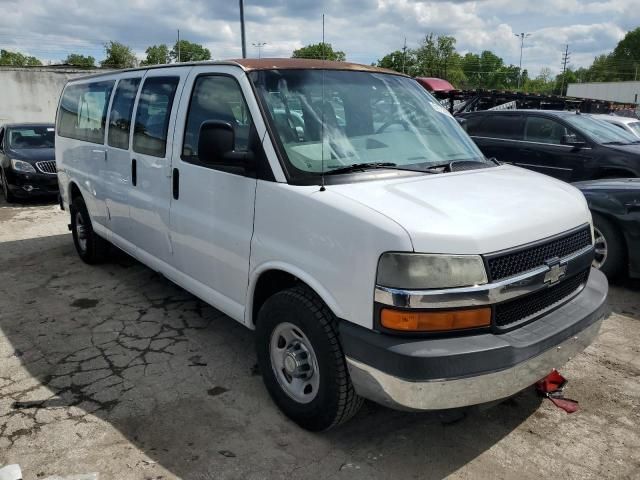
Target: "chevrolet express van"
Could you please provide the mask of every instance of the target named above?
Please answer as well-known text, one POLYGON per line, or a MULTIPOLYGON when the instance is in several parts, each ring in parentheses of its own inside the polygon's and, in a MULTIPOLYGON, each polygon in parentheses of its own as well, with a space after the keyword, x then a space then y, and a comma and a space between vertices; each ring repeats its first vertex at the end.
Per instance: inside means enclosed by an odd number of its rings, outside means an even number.
POLYGON ((304 428, 322 431, 352 418, 365 398, 402 410, 446 409, 491 402, 511 396, 539 380, 590 344, 600 330, 608 286, 603 274, 591 268, 593 249, 591 217, 584 198, 576 188, 541 174, 487 160, 450 114, 414 80, 395 72, 350 63, 289 59, 261 59, 179 64, 114 72, 69 81, 62 95, 57 116, 56 154, 62 206, 70 212, 70 226, 79 256, 89 264, 101 261, 111 243, 254 331, 257 357, 266 388, 283 412, 304 428))

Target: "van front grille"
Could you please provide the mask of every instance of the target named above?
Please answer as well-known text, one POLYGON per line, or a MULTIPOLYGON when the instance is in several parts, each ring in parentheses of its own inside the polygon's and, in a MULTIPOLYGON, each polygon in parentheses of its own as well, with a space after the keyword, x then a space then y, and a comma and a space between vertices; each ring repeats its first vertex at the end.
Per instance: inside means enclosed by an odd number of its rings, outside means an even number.
POLYGON ((533 245, 521 247, 511 251, 487 256, 487 264, 490 281, 495 281, 528 271, 544 265, 545 261, 555 258, 561 258, 572 254, 590 245, 592 241, 590 227, 586 225, 578 230, 533 245))
POLYGON ((40 161, 42 162, 37 162, 36 165, 39 170, 44 173, 51 174, 55 174, 57 173, 56 166, 56 162, 54 161, 40 161))
POLYGON ((531 320, 550 311, 555 307, 559 306, 565 301, 581 290, 586 284, 591 270, 587 269, 555 285, 528 295, 524 296, 499 304, 494 307, 494 317, 495 325, 499 328, 509 327, 516 323, 531 320))

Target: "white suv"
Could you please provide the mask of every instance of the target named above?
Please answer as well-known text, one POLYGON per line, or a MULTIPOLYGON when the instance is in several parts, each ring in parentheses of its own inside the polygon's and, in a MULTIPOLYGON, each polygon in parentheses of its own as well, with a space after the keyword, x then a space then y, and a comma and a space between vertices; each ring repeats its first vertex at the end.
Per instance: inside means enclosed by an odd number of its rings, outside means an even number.
POLYGON ((73 80, 64 89, 57 116, 56 151, 63 208, 70 212, 73 237, 79 256, 89 264, 102 260, 111 243, 256 332, 256 351, 264 382, 276 404, 293 420, 309 430, 325 430, 350 418, 366 398, 400 409, 426 410, 466 406, 509 397, 562 365, 596 337, 604 314, 607 284, 603 274, 590 268, 593 255, 591 217, 582 194, 572 186, 533 172, 487 160, 448 112, 414 80, 395 72, 349 63, 287 59, 263 59, 183 64, 119 71, 73 80))

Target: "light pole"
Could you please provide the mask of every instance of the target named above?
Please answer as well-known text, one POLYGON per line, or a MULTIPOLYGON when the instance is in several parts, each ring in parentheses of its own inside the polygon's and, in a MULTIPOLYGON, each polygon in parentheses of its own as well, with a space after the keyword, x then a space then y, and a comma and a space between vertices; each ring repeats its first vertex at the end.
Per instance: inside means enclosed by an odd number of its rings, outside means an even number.
POLYGON ((519 34, 514 34, 515 36, 520 38, 521 42, 520 52, 519 71, 518 81, 518 85, 517 89, 520 90, 522 77, 522 63, 523 47, 525 38, 529 37, 531 34, 523 32, 519 34))
POLYGON ((246 58, 246 44, 245 31, 244 8, 244 0, 239 0, 240 17, 241 29, 242 54, 242 58, 246 58))
POLYGON ((268 43, 264 42, 257 42, 251 44, 258 49, 258 57, 260 60, 261 56, 261 49, 268 43))

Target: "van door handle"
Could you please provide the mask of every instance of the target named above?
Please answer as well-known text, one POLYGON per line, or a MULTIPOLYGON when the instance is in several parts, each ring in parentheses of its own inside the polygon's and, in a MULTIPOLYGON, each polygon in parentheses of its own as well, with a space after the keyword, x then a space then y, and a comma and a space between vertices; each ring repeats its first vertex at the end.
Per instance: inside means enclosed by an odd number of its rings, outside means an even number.
POLYGON ((135 186, 137 185, 137 163, 135 159, 132 159, 131 170, 131 175, 132 185, 135 186))
POLYGON ((173 181, 173 197, 176 201, 179 197, 179 170, 176 168, 174 168, 172 177, 173 181))

